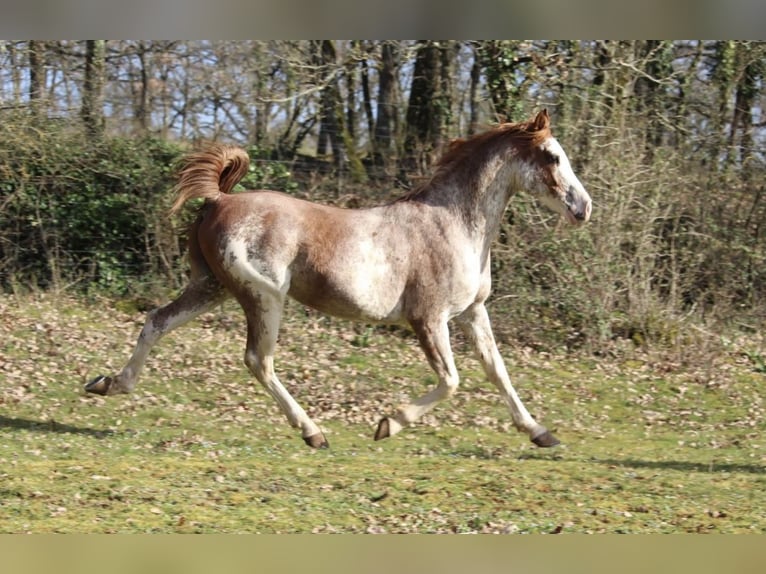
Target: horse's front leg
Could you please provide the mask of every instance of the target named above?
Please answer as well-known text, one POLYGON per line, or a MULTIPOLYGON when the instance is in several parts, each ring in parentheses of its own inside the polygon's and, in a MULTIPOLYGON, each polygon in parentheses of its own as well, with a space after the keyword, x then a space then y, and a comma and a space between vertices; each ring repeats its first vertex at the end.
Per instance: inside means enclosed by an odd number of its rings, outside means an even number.
POLYGON ((513 386, 502 358, 497 348, 486 309, 484 304, 475 304, 458 317, 456 321, 473 345, 477 356, 488 378, 500 391, 509 408, 513 422, 517 429, 528 434, 532 442, 541 447, 551 447, 559 444, 559 440, 542 425, 536 422, 524 406, 513 386))
POLYGON ((396 434, 403 428, 411 424, 433 408, 440 402, 451 396, 457 389, 459 382, 459 377, 454 362, 449 339, 449 331, 446 319, 438 319, 430 321, 414 320, 411 324, 418 338, 422 348, 432 368, 438 377, 438 383, 436 387, 425 395, 398 409, 397 413, 389 417, 385 417, 380 421, 374 439, 379 440, 396 434))
POLYGON ((130 359, 118 374, 111 376, 100 375, 85 385, 85 391, 99 395, 109 395, 130 393, 136 385, 150 351, 162 336, 212 308, 227 297, 227 293, 213 276, 207 274, 192 281, 178 298, 164 306, 149 312, 130 359))

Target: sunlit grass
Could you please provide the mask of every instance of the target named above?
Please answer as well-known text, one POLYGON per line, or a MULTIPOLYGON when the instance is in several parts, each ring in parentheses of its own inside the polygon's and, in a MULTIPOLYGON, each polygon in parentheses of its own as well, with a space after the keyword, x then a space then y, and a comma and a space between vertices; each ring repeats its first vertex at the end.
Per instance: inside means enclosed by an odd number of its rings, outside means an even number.
POLYGON ((506 409, 458 339, 455 345, 462 381, 460 392, 413 427, 387 441, 372 441, 376 420, 404 400, 422 393, 435 382, 411 335, 358 327, 292 311, 285 319, 277 367, 283 381, 324 430, 332 448, 310 451, 242 365, 244 338, 237 309, 228 306, 171 335, 158 346, 134 395, 106 398, 83 395, 82 384, 89 377, 118 369, 129 354, 143 317, 111 310, 108 302, 93 304, 44 296, 34 299, 0 298, 3 355, 0 364, 0 496, 3 509, 2 532, 763 532, 766 528, 766 481, 764 440, 764 377, 736 356, 714 381, 688 369, 669 370, 638 357, 629 362, 538 355, 502 348, 514 381, 528 408, 559 435, 563 447, 539 450, 513 429, 506 409))

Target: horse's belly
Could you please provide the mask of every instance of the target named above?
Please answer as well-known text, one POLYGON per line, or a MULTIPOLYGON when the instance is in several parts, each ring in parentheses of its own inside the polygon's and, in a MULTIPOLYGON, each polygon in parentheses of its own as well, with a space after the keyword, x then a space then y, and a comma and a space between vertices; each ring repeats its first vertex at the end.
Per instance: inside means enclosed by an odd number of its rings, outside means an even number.
POLYGON ((288 295, 303 304, 330 315, 352 320, 388 323, 397 323, 402 321, 402 309, 400 292, 392 282, 390 277, 381 277, 374 274, 360 274, 349 277, 335 277, 313 272, 303 272, 292 275, 288 295))

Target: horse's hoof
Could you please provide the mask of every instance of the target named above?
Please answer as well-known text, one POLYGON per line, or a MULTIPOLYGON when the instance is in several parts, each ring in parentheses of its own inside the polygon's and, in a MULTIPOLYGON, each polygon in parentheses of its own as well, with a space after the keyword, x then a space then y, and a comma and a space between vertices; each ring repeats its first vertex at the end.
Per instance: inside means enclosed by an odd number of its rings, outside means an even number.
POLYGON ((91 381, 84 386, 84 391, 91 393, 104 396, 107 395, 112 383, 112 378, 101 375, 99 375, 91 381))
POLYGON ((321 431, 320 433, 315 434, 308 437, 303 437, 304 442, 311 448, 320 449, 324 449, 329 448, 329 444, 321 431))
POLYGON ((387 417, 383 417, 379 422, 376 432, 374 436, 374 440, 377 441, 387 438, 391 436, 390 429, 389 421, 387 417))
POLYGON ((538 435, 531 439, 532 442, 539 447, 547 448, 548 447, 553 447, 559 445, 560 441, 551 433, 547 429, 544 432, 538 435))
POLYGON ((405 427, 395 418, 384 417, 380 421, 374 437, 375 442, 376 441, 393 436, 402 430, 405 427))

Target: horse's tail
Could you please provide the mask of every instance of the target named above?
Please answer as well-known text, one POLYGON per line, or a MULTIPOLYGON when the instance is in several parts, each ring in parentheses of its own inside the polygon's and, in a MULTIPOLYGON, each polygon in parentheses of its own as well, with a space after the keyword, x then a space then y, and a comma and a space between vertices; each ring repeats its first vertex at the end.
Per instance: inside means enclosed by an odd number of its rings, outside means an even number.
POLYGON ((249 168, 249 157, 245 150, 235 146, 220 144, 215 144, 207 149, 189 154, 185 159, 184 163, 179 173, 179 180, 174 189, 177 196, 170 210, 171 215, 177 213, 188 200, 198 198, 214 201, 219 198, 221 194, 228 194, 247 172, 249 168))

